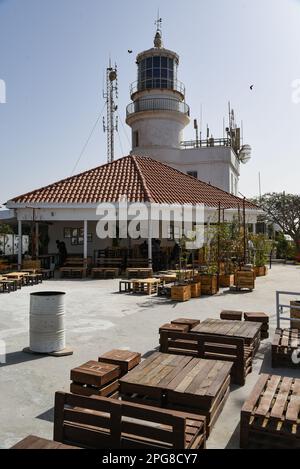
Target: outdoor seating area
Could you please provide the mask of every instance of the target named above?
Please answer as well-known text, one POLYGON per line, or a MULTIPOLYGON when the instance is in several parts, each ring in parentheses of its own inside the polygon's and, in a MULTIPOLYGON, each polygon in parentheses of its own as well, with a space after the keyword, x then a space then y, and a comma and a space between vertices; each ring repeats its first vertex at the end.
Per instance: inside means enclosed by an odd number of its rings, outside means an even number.
POLYGON ((8 293, 15 292, 25 286, 32 286, 37 285, 43 282, 43 274, 37 271, 29 269, 28 271, 24 269, 25 270, 14 272, 10 272, 4 275, 0 275, 0 291, 3 293, 8 293))

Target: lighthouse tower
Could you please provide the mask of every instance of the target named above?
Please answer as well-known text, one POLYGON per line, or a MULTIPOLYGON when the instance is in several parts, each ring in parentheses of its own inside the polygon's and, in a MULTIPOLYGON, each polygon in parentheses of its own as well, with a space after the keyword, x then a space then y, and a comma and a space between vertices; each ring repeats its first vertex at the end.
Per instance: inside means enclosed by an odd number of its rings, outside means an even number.
POLYGON ((161 28, 161 20, 157 20, 157 32, 154 41, 154 47, 139 54, 136 60, 138 68, 138 80, 131 85, 131 96, 132 102, 127 107, 127 116, 126 121, 132 130, 132 153, 155 155, 158 149, 170 150, 179 149, 183 138, 183 130, 190 122, 190 108, 185 102, 185 87, 177 78, 177 71, 179 63, 179 56, 174 52, 163 47, 161 28))

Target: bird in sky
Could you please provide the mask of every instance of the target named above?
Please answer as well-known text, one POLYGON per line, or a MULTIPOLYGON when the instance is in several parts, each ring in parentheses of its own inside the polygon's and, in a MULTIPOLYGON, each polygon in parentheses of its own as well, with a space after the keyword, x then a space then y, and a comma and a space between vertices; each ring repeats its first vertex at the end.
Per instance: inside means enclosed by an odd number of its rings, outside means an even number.
POLYGON ((128 53, 131 54, 132 54, 133 51, 129 49, 128 48, 128 53))
POLYGON ((254 86, 255 85, 251 85, 250 88, 251 92, 253 90, 254 86))

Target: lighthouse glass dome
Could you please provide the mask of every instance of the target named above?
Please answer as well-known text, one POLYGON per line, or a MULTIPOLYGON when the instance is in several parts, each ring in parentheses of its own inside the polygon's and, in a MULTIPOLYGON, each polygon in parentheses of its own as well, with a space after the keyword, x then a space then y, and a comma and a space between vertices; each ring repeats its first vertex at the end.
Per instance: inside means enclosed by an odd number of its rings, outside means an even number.
POLYGON ((159 55, 155 56, 147 57, 141 60, 138 64, 138 90, 141 91, 147 89, 154 89, 158 88, 169 89, 174 89, 174 84, 177 78, 177 64, 174 58, 167 57, 159 55))

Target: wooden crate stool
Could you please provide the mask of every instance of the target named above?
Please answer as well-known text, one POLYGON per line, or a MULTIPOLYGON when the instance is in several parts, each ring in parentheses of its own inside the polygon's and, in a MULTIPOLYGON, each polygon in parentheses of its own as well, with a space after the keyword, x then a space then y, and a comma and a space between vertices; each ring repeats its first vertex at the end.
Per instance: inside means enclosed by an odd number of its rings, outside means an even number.
POLYGON ((300 430, 299 409, 300 379, 264 374, 262 374, 252 392, 242 408, 241 414, 240 437, 240 448, 271 449, 300 449, 300 430))
POLYGON ((220 314, 220 319, 225 320, 233 320, 240 321, 242 320, 243 312, 241 311, 227 310, 223 310, 220 314))
POLYGON ((273 340, 272 347, 272 367, 297 367, 299 370, 300 364, 296 362, 299 355, 298 351, 300 347, 300 333, 299 329, 277 329, 273 340), (296 359, 292 360, 295 354, 296 359))
POLYGON ((136 366, 141 362, 141 354, 136 352, 132 352, 127 350, 122 350, 114 349, 100 356, 98 359, 99 363, 109 364, 120 367, 121 372, 121 376, 123 376, 136 366))
POLYGON ((192 330, 191 329, 199 324, 200 324, 200 320, 195 319, 183 318, 179 318, 172 321, 171 320, 171 324, 187 326, 189 327, 188 331, 192 330))
POLYGON ((72 370, 71 369, 70 378, 72 382, 70 386, 70 391, 75 394, 86 396, 94 395, 108 397, 113 395, 118 390, 119 386, 118 379, 121 375, 121 368, 115 364, 100 363, 96 361, 90 361, 72 370))
POLYGON ((179 324, 168 323, 163 325, 159 328, 159 333, 163 332, 172 332, 185 333, 189 331, 190 330, 190 326, 189 325, 179 324))
POLYGON ((244 313, 244 317, 245 321, 249 321, 262 323, 261 332, 261 338, 262 340, 270 338, 269 337, 269 317, 266 313, 262 312, 247 312, 249 313, 244 313))

